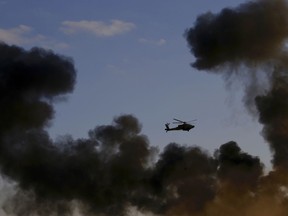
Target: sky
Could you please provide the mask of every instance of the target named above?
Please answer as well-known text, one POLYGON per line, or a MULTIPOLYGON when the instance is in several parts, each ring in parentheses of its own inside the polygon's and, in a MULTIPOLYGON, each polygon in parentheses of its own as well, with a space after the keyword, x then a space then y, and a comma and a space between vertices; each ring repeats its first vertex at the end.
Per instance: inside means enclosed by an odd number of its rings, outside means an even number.
POLYGON ((262 126, 258 123, 256 118, 248 113, 242 102, 243 90, 240 83, 227 86, 220 75, 200 71, 190 65, 195 59, 188 47, 184 34, 187 29, 193 27, 198 16, 209 11, 216 13, 227 7, 234 7, 247 1, 241 0, 196 0, 166 1, 162 0, 154 1, 137 1, 129 0, 115 1, 85 0, 81 1, 71 0, 54 1, 32 0, 21 1, 17 0, 1 1, 0 2, 0 40, 10 45, 16 45, 29 50, 35 46, 53 50, 57 54, 64 55, 72 58, 77 71, 77 81, 73 92, 55 104, 55 114, 48 130, 53 139, 66 134, 70 134, 75 138, 87 137, 88 131, 99 125, 106 125, 111 123, 115 117, 125 114, 132 114, 142 123, 142 133, 146 135, 152 145, 160 149, 173 142, 190 146, 197 145, 213 154, 215 150, 225 143, 231 141, 236 141, 243 151, 259 157, 269 168, 270 154, 268 146, 261 135, 262 126), (173 117, 186 121, 197 119, 194 123, 196 127, 189 132, 179 131, 165 132, 163 124, 173 121, 173 117))

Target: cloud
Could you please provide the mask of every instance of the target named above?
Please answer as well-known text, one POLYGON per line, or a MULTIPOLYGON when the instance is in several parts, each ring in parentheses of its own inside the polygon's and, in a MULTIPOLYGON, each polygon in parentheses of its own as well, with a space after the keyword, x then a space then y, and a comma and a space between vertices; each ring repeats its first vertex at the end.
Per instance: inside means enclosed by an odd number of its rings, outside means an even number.
POLYGON ((160 46, 164 45, 168 42, 166 40, 162 38, 158 40, 151 40, 144 38, 140 38, 138 41, 141 43, 150 44, 160 46))
POLYGON ((84 32, 91 33, 97 36, 107 37, 116 35, 124 33, 130 31, 134 28, 135 28, 135 24, 134 24, 130 22, 126 22, 119 20, 111 20, 110 24, 105 23, 101 21, 92 21, 82 20, 80 21, 66 21, 62 22, 62 26, 61 30, 65 33, 69 35, 81 32, 84 32))
POLYGON ((19 26, 14 28, 8 29, 1 29, 0 27, 0 40, 10 44, 22 44, 27 43, 28 37, 27 39, 27 35, 28 35, 31 33, 32 29, 31 27, 24 25, 19 25, 19 26))
POLYGON ((41 34, 37 34, 35 33, 33 28, 29 26, 25 25, 19 25, 19 26, 12 28, 7 29, 1 28, 0 29, 0 41, 1 41, 7 44, 14 45, 27 45, 40 46, 44 48, 52 49, 56 49, 56 50, 68 48, 69 46, 67 43, 61 42, 56 41, 48 37, 41 34))

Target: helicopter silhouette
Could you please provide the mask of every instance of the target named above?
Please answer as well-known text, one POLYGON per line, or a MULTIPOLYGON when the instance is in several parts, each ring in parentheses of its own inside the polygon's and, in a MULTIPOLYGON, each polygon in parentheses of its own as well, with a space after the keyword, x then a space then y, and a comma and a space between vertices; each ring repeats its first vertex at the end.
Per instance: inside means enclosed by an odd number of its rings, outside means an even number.
MULTIPOLYGON (((174 130, 179 130, 188 131, 194 128, 195 126, 191 124, 189 124, 186 122, 175 118, 173 120, 177 121, 178 122, 173 122, 174 124, 178 124, 178 126, 173 128, 169 128, 170 123, 166 123, 165 125, 166 129, 165 127, 166 132, 174 130)), ((197 119, 193 120, 191 121, 197 121, 195 120, 197 119)), ((190 120, 189 122, 191 122, 190 120)))

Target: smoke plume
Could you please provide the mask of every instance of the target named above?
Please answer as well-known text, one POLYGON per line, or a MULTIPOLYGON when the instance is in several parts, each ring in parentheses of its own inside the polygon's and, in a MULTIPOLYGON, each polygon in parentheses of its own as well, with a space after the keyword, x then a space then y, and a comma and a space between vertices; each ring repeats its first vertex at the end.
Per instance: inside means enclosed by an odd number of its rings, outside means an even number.
POLYGON ((229 81, 239 78, 244 85, 244 102, 248 109, 255 108, 256 115, 263 126, 262 134, 269 144, 273 155, 273 170, 265 175, 263 171, 264 166, 259 158, 242 151, 236 142, 232 141, 223 144, 211 155, 206 151, 196 146, 185 146, 175 143, 169 143, 161 152, 150 144, 148 137, 141 133, 141 124, 135 116, 128 114, 116 116, 110 124, 97 126, 89 131, 87 138, 75 139, 68 135, 64 135, 54 140, 50 139, 47 129, 53 119, 54 111, 53 105, 61 98, 72 92, 76 81, 76 72, 72 59, 40 48, 33 48, 28 51, 19 47, 0 44, 0 169, 2 178, 13 183, 13 192, 6 197, 1 208, 6 215, 36 216, 67 215, 93 215, 110 216, 133 215, 133 212, 161 216, 182 216, 193 215, 200 216, 229 215, 266 216, 271 215, 286 216, 288 212, 287 204, 288 180, 288 131, 288 94, 287 63, 288 57, 285 45, 288 34, 288 6, 285 0, 259 0, 248 2, 237 7, 224 9, 218 14, 207 13, 198 17, 194 26, 184 33, 195 59, 192 66, 200 70, 221 74, 229 81))
POLYGON ((288 116, 288 82, 287 78, 288 72, 288 54, 286 44, 288 37, 288 3, 284 0, 255 0, 242 4, 235 8, 226 8, 216 14, 208 13, 198 16, 194 26, 186 30, 185 35, 191 52, 195 57, 195 61, 190 65, 199 70, 203 70, 213 73, 221 74, 229 84, 234 81, 242 83, 244 88, 244 95, 243 102, 250 112, 258 117, 259 121, 263 126, 262 134, 269 144, 273 157, 272 162, 274 170, 265 177, 262 173, 262 165, 258 159, 242 153, 235 143, 224 144, 216 152, 218 163, 222 164, 217 171, 217 175, 221 183, 219 192, 217 197, 218 201, 210 203, 206 211, 219 215, 286 215, 288 211, 286 206, 287 202, 288 170, 288 132, 287 128, 288 116))
POLYGON ((226 192, 238 194, 239 198, 257 192, 257 185, 261 180, 263 166, 258 158, 243 152, 234 141, 223 145, 216 151, 214 156, 197 146, 182 146, 176 143, 169 143, 159 155, 157 149, 150 145, 148 138, 141 133, 141 125, 137 118, 132 115, 123 115, 115 117, 111 124, 98 126, 88 132, 88 138, 74 139, 67 134, 52 141, 46 130, 53 117, 54 110, 52 105, 61 97, 72 91, 75 83, 76 72, 71 59, 40 48, 34 48, 28 51, 18 47, 1 44, 0 65, 0 99, 1 103, 0 114, 0 167, 2 179, 13 182, 13 192, 6 198, 1 207, 6 215, 36 216, 65 215, 133 215, 133 209, 144 214, 171 215, 205 214, 210 216, 209 209, 220 209, 218 200, 230 203, 226 192))
POLYGON ((40 48, 34 48, 28 51, 16 46, 9 46, 2 43, 0 47, 0 99, 1 103, 0 112, 0 168, 3 178, 15 182, 15 193, 7 199, 2 207, 7 215, 73 215, 76 207, 80 215, 126 215, 130 207, 144 211, 162 214, 169 214, 180 209, 196 212, 203 210, 207 203, 215 197, 215 184, 216 160, 197 147, 184 147, 174 143, 167 145, 166 149, 159 155, 159 160, 155 163, 157 151, 155 147, 150 146, 148 138, 141 133, 141 124, 133 115, 124 115, 116 117, 110 125, 98 126, 88 132, 88 138, 74 140, 70 135, 65 135, 53 141, 45 130, 53 118, 54 111, 53 105, 59 97, 63 97, 74 89, 76 72, 71 59, 40 48), (188 200, 194 201, 191 206, 188 200))
POLYGON ((198 69, 217 73, 221 73, 226 77, 234 76, 243 81, 246 94, 243 99, 248 107, 255 105, 259 116, 259 120, 263 125, 263 135, 269 143, 274 156, 273 161, 274 166, 279 167, 288 167, 288 147, 287 143, 288 139, 286 127, 288 117, 287 112, 288 104, 286 100, 288 91, 287 75, 288 65, 288 55, 285 43, 288 37, 288 3, 284 0, 259 0, 243 4, 234 9, 224 9, 218 14, 213 14, 209 13, 199 16, 194 27, 187 30, 185 35, 191 48, 191 52, 195 55, 196 59, 192 66, 198 69), (263 80, 263 76, 267 80, 268 84, 267 86, 263 80))
POLYGON ((186 34, 187 40, 196 59, 192 66, 198 69, 209 69, 213 70, 219 66, 233 65, 243 63, 250 66, 254 64, 262 64, 267 61, 278 59, 284 54, 284 44, 288 35, 288 19, 287 11, 288 7, 285 0, 258 0, 245 3, 234 9, 225 8, 218 14, 213 14, 209 12, 198 17, 194 27, 187 30, 186 34))

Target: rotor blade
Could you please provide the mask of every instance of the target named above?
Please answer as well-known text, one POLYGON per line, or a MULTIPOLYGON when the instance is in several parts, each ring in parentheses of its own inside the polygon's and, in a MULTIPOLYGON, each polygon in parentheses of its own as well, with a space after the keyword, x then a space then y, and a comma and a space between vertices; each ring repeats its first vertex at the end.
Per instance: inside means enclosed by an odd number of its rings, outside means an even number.
POLYGON ((189 122, 193 122, 198 120, 196 119, 192 120, 188 121, 189 122))
POLYGON ((172 119, 183 123, 185 123, 183 121, 175 118, 172 119))

